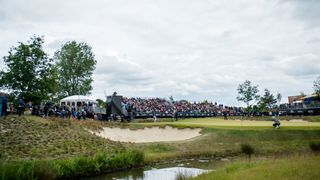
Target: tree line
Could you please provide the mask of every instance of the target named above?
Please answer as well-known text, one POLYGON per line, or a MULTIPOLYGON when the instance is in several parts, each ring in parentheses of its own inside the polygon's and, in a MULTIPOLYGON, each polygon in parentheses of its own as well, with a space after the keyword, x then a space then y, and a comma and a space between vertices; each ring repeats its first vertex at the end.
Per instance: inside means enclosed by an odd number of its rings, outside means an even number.
POLYGON ((22 98, 28 102, 32 102, 38 104, 43 101, 53 101, 67 96, 79 94, 82 95, 88 95, 92 89, 92 75, 97 61, 91 47, 87 44, 83 42, 69 41, 62 45, 61 49, 59 49, 54 53, 53 57, 49 57, 48 53, 44 51, 43 46, 45 41, 43 36, 33 36, 26 42, 18 42, 17 46, 10 48, 7 55, 3 57, 5 68, 0 71, 0 88, 10 93, 11 97, 15 98, 19 97, 22 98))
MULTIPOLYGON (((239 85, 237 89, 238 93, 237 100, 245 103, 246 105, 246 113, 249 115, 253 113, 254 112, 261 112, 259 113, 267 112, 271 112, 278 111, 279 105, 282 98, 282 96, 280 93, 272 94, 269 89, 265 88, 264 90, 264 94, 259 96, 259 92, 258 85, 253 85, 251 81, 247 80, 240 84, 239 85)), ((313 83, 314 94, 316 95, 316 100, 320 101, 320 76, 318 76, 316 80, 313 83)))

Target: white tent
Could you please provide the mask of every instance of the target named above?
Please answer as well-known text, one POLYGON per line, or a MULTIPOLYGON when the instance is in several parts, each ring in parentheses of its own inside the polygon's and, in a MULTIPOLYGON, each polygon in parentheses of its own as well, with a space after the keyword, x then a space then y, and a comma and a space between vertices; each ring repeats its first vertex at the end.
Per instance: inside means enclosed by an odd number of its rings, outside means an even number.
POLYGON ((77 108, 78 107, 82 107, 85 103, 88 106, 96 106, 97 102, 97 101, 89 97, 81 95, 74 95, 72 96, 66 97, 60 100, 60 105, 66 105, 72 107, 72 106, 77 108))

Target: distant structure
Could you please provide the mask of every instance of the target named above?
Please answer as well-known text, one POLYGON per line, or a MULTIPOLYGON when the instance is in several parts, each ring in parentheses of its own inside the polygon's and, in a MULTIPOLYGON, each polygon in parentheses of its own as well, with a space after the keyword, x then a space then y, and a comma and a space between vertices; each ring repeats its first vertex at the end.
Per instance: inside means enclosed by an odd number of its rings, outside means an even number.
POLYGON ((313 104, 318 102, 319 104, 320 100, 318 96, 317 98, 317 95, 313 94, 311 95, 306 95, 288 96, 288 104, 292 106, 298 106, 306 108, 307 107, 313 104))
POLYGON ((288 96, 288 102, 289 104, 293 104, 295 102, 300 100, 301 99, 301 95, 297 95, 295 96, 288 96))
POLYGON ((281 104, 280 107, 280 113, 283 115, 320 115, 320 97, 314 94, 310 94, 312 95, 304 95, 288 96, 288 103, 286 104, 281 104))
POLYGON ((78 111, 85 107, 93 110, 96 106, 97 108, 97 102, 89 97, 81 95, 72 95, 74 96, 69 96, 64 98, 60 100, 60 106, 64 106, 73 107, 78 111))
POLYGON ((122 100, 123 96, 121 96, 117 95, 117 92, 114 92, 111 96, 107 96, 106 102, 107 106, 106 109, 106 113, 107 117, 110 117, 112 115, 114 117, 120 116, 121 117, 126 117, 128 114, 125 108, 123 108, 122 104, 122 100))

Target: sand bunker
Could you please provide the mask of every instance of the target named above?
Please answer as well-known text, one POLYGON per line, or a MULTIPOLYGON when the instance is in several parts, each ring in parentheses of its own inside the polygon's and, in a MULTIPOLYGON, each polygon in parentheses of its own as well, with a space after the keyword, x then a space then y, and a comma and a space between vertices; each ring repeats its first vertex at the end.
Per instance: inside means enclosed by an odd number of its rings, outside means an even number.
POLYGON ((200 128, 192 129, 188 128, 184 129, 180 129, 169 127, 171 126, 167 126, 164 128, 154 127, 135 130, 117 128, 113 128, 105 127, 101 131, 97 132, 90 132, 99 136, 115 141, 126 142, 143 143, 152 142, 175 141, 185 140, 202 135, 200 133, 201 129, 200 128))
POLYGON ((288 121, 293 122, 308 122, 302 119, 292 119, 288 121))

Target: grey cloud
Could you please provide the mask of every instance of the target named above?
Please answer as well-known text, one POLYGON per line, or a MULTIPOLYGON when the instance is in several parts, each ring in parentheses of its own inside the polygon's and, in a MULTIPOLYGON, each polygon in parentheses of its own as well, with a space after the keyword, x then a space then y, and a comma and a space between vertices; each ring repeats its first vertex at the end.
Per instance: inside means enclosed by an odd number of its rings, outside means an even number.
POLYGON ((316 76, 320 71, 320 57, 310 54, 306 54, 308 55, 304 55, 288 59, 283 65, 289 75, 306 76, 311 76, 309 75, 316 76))
POLYGON ((51 49, 55 51, 59 49, 63 46, 63 44, 74 39, 69 38, 65 38, 67 39, 56 39, 50 42, 47 42, 45 45, 46 48, 51 49))
POLYGON ((319 12, 320 6, 320 1, 318 0, 284 0, 281 2, 292 4, 294 7, 294 13, 293 15, 302 21, 307 24, 308 27, 313 28, 318 28, 320 24, 319 18, 320 16, 320 10, 319 12))
POLYGON ((135 64, 127 60, 120 60, 116 57, 112 57, 108 56, 110 57, 103 57, 103 60, 99 61, 97 65, 97 68, 94 73, 95 74, 103 77, 110 81, 110 83, 119 84, 139 84, 146 85, 151 82, 153 77, 152 73, 148 70, 137 64, 135 64))
POLYGON ((0 1, 0 31, 2 35, 0 41, 0 53, 5 54, 17 41, 27 41, 32 34, 45 35, 45 51, 55 51, 67 40, 85 41, 92 47, 98 62, 94 75, 94 85, 93 94, 103 95, 105 90, 109 93, 116 91, 126 96, 168 97, 172 95, 177 99, 184 99, 197 101, 206 99, 228 104, 242 104, 236 101, 236 91, 237 85, 247 79, 259 85, 282 93, 284 97, 298 91, 312 92, 312 80, 319 71, 319 33, 317 20, 320 16, 316 11, 319 7, 318 1, 286 1, 280 0, 268 1, 262 0, 222 1, 165 0, 161 1, 153 0, 141 0, 133 1, 127 0, 107 1, 91 0, 80 0, 76 2, 69 0, 60 0, 50 1, 32 0, 28 1, 18 0, 0 1))
POLYGON ((315 39, 308 40, 307 43, 314 44, 319 44, 320 42, 320 38, 313 38, 315 39))

